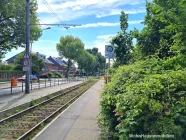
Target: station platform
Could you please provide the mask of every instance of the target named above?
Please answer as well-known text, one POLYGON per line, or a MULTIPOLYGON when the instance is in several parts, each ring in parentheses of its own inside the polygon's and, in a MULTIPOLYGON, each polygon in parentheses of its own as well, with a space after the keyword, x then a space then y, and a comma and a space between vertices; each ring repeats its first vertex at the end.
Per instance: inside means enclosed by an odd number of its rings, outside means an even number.
POLYGON ((100 130, 97 123, 97 117, 99 113, 100 92, 103 88, 104 84, 104 80, 100 80, 89 89, 77 100, 59 115, 40 132, 32 139, 37 140, 99 140, 100 130))
POLYGON ((65 89, 79 84, 83 82, 84 81, 80 81, 76 82, 66 83, 63 84, 50 87, 38 89, 32 90, 31 91, 29 94, 25 94, 24 92, 14 94, 4 95, 0 96, 0 111, 17 106, 31 101, 48 95, 59 91, 65 89))

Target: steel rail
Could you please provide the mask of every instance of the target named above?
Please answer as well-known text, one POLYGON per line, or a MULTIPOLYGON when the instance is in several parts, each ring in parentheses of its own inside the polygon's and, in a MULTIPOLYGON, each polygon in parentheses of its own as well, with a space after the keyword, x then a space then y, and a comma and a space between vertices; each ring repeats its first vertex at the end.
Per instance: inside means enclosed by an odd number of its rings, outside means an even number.
POLYGON ((53 117, 60 112, 66 107, 67 107, 69 103, 73 102, 76 98, 80 97, 83 93, 86 93, 84 92, 88 89, 86 89, 84 90, 76 96, 74 97, 69 101, 62 106, 46 118, 33 127, 17 139, 18 140, 22 140, 26 139, 29 135, 37 129, 42 125, 44 124, 42 123, 45 123, 53 117))
POLYGON ((52 101, 57 98, 57 97, 62 96, 80 87, 84 85, 85 84, 81 84, 78 86, 73 87, 75 88, 70 89, 67 91, 65 91, 65 92, 55 96, 40 103, 30 107, 17 113, 10 116, 1 120, 0 119, 0 124, 4 124, 3 123, 10 120, 11 119, 17 118, 18 117, 24 114, 25 114, 30 111, 39 106, 43 105, 52 101))

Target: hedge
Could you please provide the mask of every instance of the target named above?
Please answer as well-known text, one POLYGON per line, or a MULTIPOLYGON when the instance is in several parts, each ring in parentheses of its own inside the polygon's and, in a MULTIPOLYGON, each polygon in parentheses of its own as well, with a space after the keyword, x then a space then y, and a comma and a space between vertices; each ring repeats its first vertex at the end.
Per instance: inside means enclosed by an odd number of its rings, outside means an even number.
POLYGON ((25 73, 22 71, 10 70, 0 70, 0 73, 25 73))
MULTIPOLYGON (((176 60, 184 57, 176 57, 166 60, 159 60, 152 58, 149 60, 136 62, 136 63, 119 67, 118 69, 110 70, 112 74, 111 80, 105 87, 101 95, 101 108, 99 118, 99 125, 103 132, 100 139, 125 140, 130 139, 129 134, 148 135, 161 135, 165 134, 172 135, 177 139, 182 140, 186 139, 186 72, 184 69, 185 65, 184 61, 179 67, 175 67, 172 63, 176 60)), ((153 139, 161 140, 162 138, 158 137, 153 139)), ((147 137, 142 139, 148 139, 147 137)))

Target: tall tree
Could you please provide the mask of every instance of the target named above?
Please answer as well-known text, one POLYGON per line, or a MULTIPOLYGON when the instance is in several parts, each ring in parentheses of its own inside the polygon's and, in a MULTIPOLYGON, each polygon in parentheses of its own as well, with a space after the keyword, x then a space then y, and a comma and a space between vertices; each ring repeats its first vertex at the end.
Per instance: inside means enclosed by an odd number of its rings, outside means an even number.
POLYGON ((128 14, 125 14, 123 10, 121 13, 120 20, 120 27, 121 31, 119 32, 118 33, 115 37, 112 38, 111 43, 111 44, 115 45, 115 52, 116 62, 121 65, 124 64, 128 64, 130 60, 131 56, 132 48, 133 50, 132 39, 133 39, 131 35, 131 33, 127 33, 128 25, 128 14))
POLYGON ((94 72, 92 73, 103 71, 105 68, 105 64, 106 60, 104 56, 99 52, 98 53, 99 49, 95 47, 91 49, 86 49, 86 51, 95 56, 96 62, 95 60, 95 64, 93 68, 92 70, 91 68, 91 72, 94 72))
MULTIPOLYGON (((26 6, 26 0, 10 0, 12 1, 4 0, 0 0, 0 58, 4 57, 4 53, 5 54, 9 51, 11 51, 11 49, 21 47, 25 47, 26 41, 26 16, 25 8, 26 6)), ((31 40, 37 40, 41 35, 42 31, 38 25, 35 25, 38 23, 37 12, 36 14, 37 6, 37 2, 36 0, 32 0, 31 4, 30 2, 30 7, 31 13, 30 11, 30 16, 31 32, 30 30, 31 36, 31 40)))
POLYGON ((160 58, 164 58, 176 55, 175 51, 181 52, 185 52, 186 50, 186 24, 185 26, 186 18, 186 14, 185 12, 186 4, 185 0, 168 0, 164 1, 160 0, 154 0, 151 2, 147 2, 146 0, 146 8, 147 14, 144 21, 145 27, 141 32, 135 30, 134 33, 135 38, 137 38, 137 43, 139 48, 144 56, 152 55, 156 55, 160 58))
POLYGON ((79 68, 80 68, 85 70, 88 77, 88 73, 92 73, 92 69, 93 69, 96 63, 96 57, 89 53, 88 51, 84 50, 83 50, 80 56, 80 58, 79 56, 77 61, 79 66, 79 68))
POLYGON ((79 56, 80 56, 83 50, 84 50, 84 46, 83 42, 79 39, 80 38, 74 37, 70 35, 71 36, 62 37, 61 36, 60 41, 61 42, 57 43, 56 47, 58 52, 66 58, 68 59, 68 65, 66 75, 67 78, 68 76, 69 68, 70 68, 72 60, 73 61, 77 61, 79 56))

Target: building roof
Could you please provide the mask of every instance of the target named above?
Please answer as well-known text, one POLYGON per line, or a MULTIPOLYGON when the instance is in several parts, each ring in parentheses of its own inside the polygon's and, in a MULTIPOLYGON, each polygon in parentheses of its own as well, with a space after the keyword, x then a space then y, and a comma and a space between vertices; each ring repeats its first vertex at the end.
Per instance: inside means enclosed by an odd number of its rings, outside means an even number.
MULTIPOLYGON (((24 51, 17 54, 6 60, 8 63, 13 63, 16 58, 19 54, 24 53, 24 52, 24 51)), ((46 57, 46 55, 39 53, 38 52, 39 57, 44 60, 46 57)), ((37 56, 37 53, 36 52, 32 52, 32 54, 36 54, 37 56)))
POLYGON ((13 63, 16 58, 19 54, 23 53, 25 51, 21 52, 17 54, 6 60, 4 60, 8 63, 13 63))
POLYGON ((44 59, 44 62, 48 64, 54 64, 54 63, 47 59, 44 59))
POLYGON ((50 56, 51 57, 47 58, 48 60, 52 62, 56 65, 67 66, 67 62, 59 58, 50 56))
POLYGON ((39 56, 39 58, 40 58, 44 60, 45 58, 46 60, 46 55, 44 54, 42 54, 38 52, 33 52, 31 53, 39 56))

